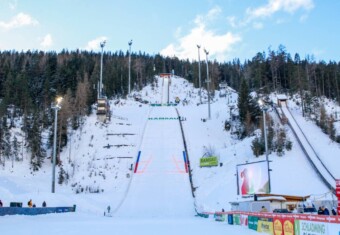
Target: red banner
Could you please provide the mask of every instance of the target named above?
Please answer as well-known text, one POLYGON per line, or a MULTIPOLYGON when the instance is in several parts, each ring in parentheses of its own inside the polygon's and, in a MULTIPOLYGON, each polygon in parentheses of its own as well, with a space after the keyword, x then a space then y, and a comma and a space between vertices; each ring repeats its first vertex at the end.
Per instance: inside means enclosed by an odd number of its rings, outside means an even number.
POLYGON ((336 188, 340 188, 340 179, 337 179, 336 182, 336 188))
POLYGON ((294 235, 294 219, 282 218, 282 216, 274 216, 273 225, 274 223, 274 235, 294 235))
MULTIPOLYGON (((266 218, 277 218, 287 220, 303 220, 319 222, 333 223, 337 223, 340 224, 340 216, 330 216, 320 215, 300 214, 283 214, 285 213, 279 214, 268 212, 269 213, 259 212, 253 212, 235 211, 231 211, 229 212, 223 212, 226 214, 242 214, 266 218)), ((338 209, 340 208, 339 206, 338 209)))
POLYGON ((337 211, 337 215, 340 215, 340 179, 336 180, 336 194, 338 201, 337 211))

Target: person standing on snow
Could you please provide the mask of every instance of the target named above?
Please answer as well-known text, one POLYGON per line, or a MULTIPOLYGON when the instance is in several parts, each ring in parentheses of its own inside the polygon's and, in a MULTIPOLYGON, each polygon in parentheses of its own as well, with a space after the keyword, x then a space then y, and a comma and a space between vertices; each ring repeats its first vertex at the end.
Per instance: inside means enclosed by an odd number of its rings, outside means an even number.
POLYGON ((3 207, 3 204, 1 200, 0 201, 0 207, 3 207))
POLYGON ((33 205, 32 199, 31 198, 28 202, 28 207, 30 207, 30 209, 33 205))

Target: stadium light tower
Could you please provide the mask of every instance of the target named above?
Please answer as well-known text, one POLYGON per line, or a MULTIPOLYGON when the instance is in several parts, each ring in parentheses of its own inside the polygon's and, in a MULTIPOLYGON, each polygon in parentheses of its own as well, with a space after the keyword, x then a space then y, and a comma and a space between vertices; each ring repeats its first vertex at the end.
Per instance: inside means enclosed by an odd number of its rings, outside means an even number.
POLYGON ((131 39, 128 43, 129 47, 129 65, 128 80, 128 94, 130 94, 131 88, 131 49, 132 41, 131 39))
POLYGON ((198 52, 198 66, 199 72, 198 70, 199 74, 199 91, 200 103, 202 103, 201 94, 201 69, 200 64, 201 66, 200 57, 200 47, 202 46, 198 45, 197 44, 198 52))
POLYGON ((262 99, 259 99, 258 101, 259 105, 263 112, 263 125, 264 133, 265 147, 265 151, 267 166, 268 174, 269 188, 268 186, 269 192, 269 193, 271 192, 271 188, 270 171, 269 167, 268 150, 267 132, 266 119, 266 113, 268 109, 268 107, 262 99))
POLYGON ((103 87, 102 82, 103 66, 103 49, 106 43, 106 40, 105 40, 101 42, 100 41, 101 53, 101 63, 100 76, 99 91, 98 98, 102 98, 103 94, 102 91, 103 87))
POLYGON ((61 103, 63 99, 62 97, 58 97, 57 96, 56 101, 52 107, 55 111, 55 115, 54 132, 53 149, 53 155, 52 178, 52 193, 55 193, 55 175, 56 157, 56 144, 57 134, 58 110, 62 109, 61 108, 61 103))
POLYGON ((212 119, 211 118, 210 102, 210 87, 209 72, 208 57, 209 52, 205 49, 204 50, 204 51, 206 55, 206 59, 207 73, 207 79, 206 81, 207 85, 208 101, 208 120, 212 119))

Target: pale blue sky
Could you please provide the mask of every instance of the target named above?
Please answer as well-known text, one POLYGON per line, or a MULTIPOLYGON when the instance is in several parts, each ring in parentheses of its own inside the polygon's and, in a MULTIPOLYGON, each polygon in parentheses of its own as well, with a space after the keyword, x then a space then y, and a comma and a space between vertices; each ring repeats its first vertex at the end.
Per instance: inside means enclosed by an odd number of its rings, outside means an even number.
POLYGON ((74 50, 78 48, 98 51, 100 40, 107 39, 105 50, 128 50, 128 40, 133 39, 132 50, 145 52, 151 54, 158 53, 171 56, 175 55, 182 59, 187 58, 197 60, 197 43, 210 52, 209 58, 221 61, 228 61, 234 58, 250 59, 258 52, 267 52, 269 47, 276 50, 281 43, 292 56, 297 52, 302 59, 307 55, 313 55, 317 61, 322 60, 340 60, 340 0, 170 0, 23 0, 0 0, 0 50, 20 50, 35 49, 47 51, 53 50, 58 52, 64 49, 74 50))

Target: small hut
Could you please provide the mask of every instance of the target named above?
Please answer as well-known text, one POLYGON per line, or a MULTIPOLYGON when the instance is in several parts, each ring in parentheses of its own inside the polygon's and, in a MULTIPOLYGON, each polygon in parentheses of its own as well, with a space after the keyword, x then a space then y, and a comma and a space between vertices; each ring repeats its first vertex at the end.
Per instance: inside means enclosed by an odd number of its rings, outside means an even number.
POLYGON ((285 104, 287 107, 287 100, 288 100, 287 96, 283 94, 279 94, 278 96, 277 94, 277 104, 279 107, 283 107, 280 105, 285 104))

